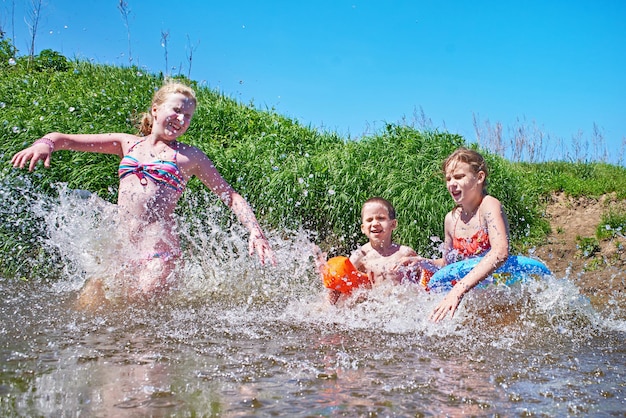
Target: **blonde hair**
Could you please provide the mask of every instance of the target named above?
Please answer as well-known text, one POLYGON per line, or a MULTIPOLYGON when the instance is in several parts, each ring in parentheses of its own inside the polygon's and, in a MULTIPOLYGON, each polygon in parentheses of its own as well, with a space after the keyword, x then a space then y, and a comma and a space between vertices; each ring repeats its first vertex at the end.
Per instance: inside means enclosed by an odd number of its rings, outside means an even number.
POLYGON ((487 194, 487 185, 488 169, 484 158, 481 154, 474 150, 463 147, 460 147, 447 157, 442 164, 442 170, 445 177, 445 175, 447 170, 451 164, 461 162, 468 164, 473 172, 476 174, 481 171, 483 171, 485 178, 483 184, 483 192, 487 194))
POLYGON ((195 106, 197 102, 195 91, 190 87, 178 81, 167 81, 164 85, 157 90, 155 92, 152 99, 151 105, 148 111, 142 114, 138 125, 139 133, 143 136, 149 135, 152 131, 153 122, 153 118, 151 110, 154 106, 158 106, 164 102, 169 95, 178 93, 183 95, 192 101, 195 106))

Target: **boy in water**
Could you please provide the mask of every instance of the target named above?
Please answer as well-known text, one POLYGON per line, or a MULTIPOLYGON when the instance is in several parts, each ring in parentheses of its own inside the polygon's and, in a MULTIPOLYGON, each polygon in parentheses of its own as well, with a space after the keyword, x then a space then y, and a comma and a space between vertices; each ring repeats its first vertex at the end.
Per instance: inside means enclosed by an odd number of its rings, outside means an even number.
MULTIPOLYGON (((357 270, 368 275, 371 283, 375 285, 385 280, 398 284, 405 280, 419 281, 420 271, 418 265, 408 269, 401 263, 405 257, 418 257, 417 253, 410 247, 392 242, 392 233, 397 227, 397 221, 394 206, 388 201, 380 197, 374 197, 369 199, 363 204, 361 212, 361 231, 365 234, 369 241, 351 254, 350 260, 357 270)), ((335 305, 343 293, 330 288, 329 295, 329 301, 335 305)))

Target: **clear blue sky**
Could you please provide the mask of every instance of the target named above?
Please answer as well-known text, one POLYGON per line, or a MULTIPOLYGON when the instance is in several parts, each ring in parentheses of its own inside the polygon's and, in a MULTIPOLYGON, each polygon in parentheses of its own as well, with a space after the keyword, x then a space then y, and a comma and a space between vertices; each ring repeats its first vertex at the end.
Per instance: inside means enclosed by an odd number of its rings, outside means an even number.
MULTIPOLYGON (((593 150, 594 123, 604 139, 610 162, 616 162, 626 139, 626 0, 485 1, 353 0, 278 1, 198 0, 177 2, 156 0, 128 0, 132 63, 153 72, 189 74, 188 52, 193 51, 190 77, 243 103, 253 102, 258 108, 271 108, 306 125, 357 138, 383 127, 388 122, 413 121, 422 110, 435 128, 461 134, 471 141, 477 140, 472 117, 477 116, 480 125, 502 123, 506 138, 516 126, 536 127, 552 139, 545 152, 548 158, 563 158, 574 137, 591 144, 586 156, 595 157, 599 152, 593 150), (161 32, 169 32, 167 49, 161 46, 161 32), (164 67, 167 50, 169 68, 164 67)), ((35 45, 35 54, 49 47, 71 58, 92 59, 100 63, 129 65, 128 35, 116 0, 79 1, 71 0, 44 0, 35 45)), ((28 54, 30 34, 26 22, 32 0, 0 0, 0 25, 23 55, 28 54)))

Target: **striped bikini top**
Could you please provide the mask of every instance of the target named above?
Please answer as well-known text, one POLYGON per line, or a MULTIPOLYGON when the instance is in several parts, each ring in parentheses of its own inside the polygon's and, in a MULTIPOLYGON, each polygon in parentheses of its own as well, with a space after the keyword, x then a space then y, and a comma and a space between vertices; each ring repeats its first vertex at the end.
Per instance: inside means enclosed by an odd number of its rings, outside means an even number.
POLYGON ((128 154, 123 157, 120 163, 118 171, 118 175, 121 180, 129 175, 134 174, 138 177, 142 185, 146 185, 148 179, 158 185, 163 185, 180 193, 184 191, 186 186, 186 182, 179 169, 177 163, 178 150, 175 151, 174 160, 172 161, 157 160, 150 163, 140 163, 134 156, 129 155, 136 145, 145 140, 144 139, 137 142, 128 150, 128 154))

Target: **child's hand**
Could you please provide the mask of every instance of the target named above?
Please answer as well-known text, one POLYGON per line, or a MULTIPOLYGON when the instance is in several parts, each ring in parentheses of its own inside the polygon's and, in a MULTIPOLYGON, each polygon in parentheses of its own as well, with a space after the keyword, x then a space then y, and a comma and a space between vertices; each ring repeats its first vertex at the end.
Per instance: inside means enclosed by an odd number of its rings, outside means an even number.
POLYGON ((438 322, 444 319, 449 313, 451 319, 453 316, 464 295, 466 287, 459 283, 452 288, 438 305, 433 311, 430 316, 429 319, 434 322, 438 322))
POLYGON ((398 262, 398 267, 412 268, 421 266, 423 262, 429 261, 429 260, 421 256, 417 255, 418 256, 406 256, 400 259, 399 264, 398 262))
POLYGON ((335 290, 330 289, 328 293, 328 299, 329 303, 335 305, 338 301, 341 295, 341 293, 335 290))
POLYGON ((398 263, 394 266, 393 270, 401 272, 412 271, 418 271, 420 270, 431 261, 431 260, 418 255, 416 256, 406 256, 400 259, 398 263))
POLYGON ((255 252, 258 254, 261 264, 265 266, 268 261, 272 266, 277 264, 275 256, 271 248, 269 243, 265 237, 261 235, 250 235, 249 242, 249 255, 252 256, 255 252))
POLYGON ((387 278, 391 278, 394 282, 398 284, 407 281, 413 282, 417 282, 416 277, 419 277, 419 273, 420 269, 419 263, 401 260, 398 264, 394 265, 390 270, 385 276, 387 278))
POLYGON ((327 253, 324 253, 319 246, 315 245, 316 244, 311 244, 312 248, 311 248, 314 256, 315 258, 315 262, 317 271, 321 274, 323 266, 327 263, 327 253))
POLYGON ((11 160, 11 162, 15 168, 24 168, 26 164, 30 161, 29 168, 29 172, 33 171, 38 161, 43 159, 45 168, 50 168, 50 162, 51 150, 49 146, 43 143, 34 144, 30 147, 23 150, 15 154, 11 160))

